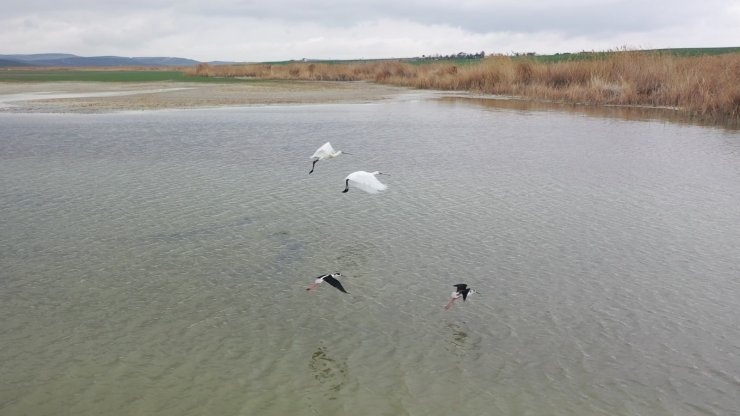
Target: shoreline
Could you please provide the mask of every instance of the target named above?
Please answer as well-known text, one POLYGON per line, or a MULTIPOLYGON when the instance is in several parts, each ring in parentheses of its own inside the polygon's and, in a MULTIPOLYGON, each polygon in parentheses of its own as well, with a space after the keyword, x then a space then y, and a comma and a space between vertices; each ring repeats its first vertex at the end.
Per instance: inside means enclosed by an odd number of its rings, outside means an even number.
POLYGON ((103 113, 107 112, 220 107, 229 106, 310 104, 357 103, 374 102, 391 99, 413 90, 403 87, 389 86, 366 82, 316 81, 284 81, 280 80, 238 84, 163 82, 130 83, 126 82, 38 82, 0 83, 0 113, 103 113))
POLYGON ((600 105, 575 103, 559 100, 540 100, 527 97, 474 93, 466 91, 450 91, 419 89, 381 84, 365 81, 332 81, 270 80, 251 83, 208 83, 168 81, 130 82, 61 81, 0 83, 0 114, 97 114, 131 111, 176 110, 188 109, 249 106, 325 104, 354 104, 378 102, 398 99, 405 96, 422 96, 450 102, 459 100, 489 108, 544 111, 566 111, 599 117, 615 117, 627 120, 656 120, 737 130, 736 126, 710 122, 685 115, 676 108, 638 105, 600 105))

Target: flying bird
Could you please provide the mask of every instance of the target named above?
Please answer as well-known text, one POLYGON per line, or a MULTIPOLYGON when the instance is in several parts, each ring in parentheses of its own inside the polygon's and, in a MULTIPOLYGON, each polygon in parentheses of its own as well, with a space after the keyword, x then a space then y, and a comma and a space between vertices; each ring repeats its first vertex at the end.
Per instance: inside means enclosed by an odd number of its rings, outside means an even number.
POLYGON ((337 289, 344 293, 348 293, 343 287, 341 283, 335 278, 341 276, 340 272, 336 272, 331 274, 326 274, 319 276, 315 279, 314 283, 309 286, 306 290, 310 291, 316 289, 322 282, 326 282, 337 289))
POLYGON ((456 291, 451 294, 451 297, 444 309, 447 310, 451 308, 456 300, 462 297, 463 301, 465 301, 468 295, 474 293, 478 293, 473 289, 467 287, 467 284, 457 284, 453 287, 456 287, 456 291))
POLYGON ((341 151, 335 151, 329 141, 315 151, 311 158, 313 159, 311 172, 310 170, 309 175, 314 171, 315 165, 318 161, 328 159, 334 158, 342 154, 348 154, 341 151))
POLYGON ((345 189, 341 192, 345 193, 349 191, 349 186, 351 185, 368 193, 374 194, 387 189, 387 185, 383 184, 377 179, 376 175, 382 175, 391 176, 377 171, 371 172, 361 171, 357 171, 348 175, 345 179, 345 189))

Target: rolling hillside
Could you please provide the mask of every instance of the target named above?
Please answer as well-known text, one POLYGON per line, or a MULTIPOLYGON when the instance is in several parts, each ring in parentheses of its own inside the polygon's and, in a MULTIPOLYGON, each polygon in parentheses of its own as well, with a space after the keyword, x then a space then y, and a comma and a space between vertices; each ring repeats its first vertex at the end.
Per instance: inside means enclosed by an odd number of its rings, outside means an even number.
POLYGON ((191 59, 174 57, 135 57, 103 56, 83 57, 70 54, 64 54, 50 53, 48 54, 34 54, 0 55, 0 67, 36 66, 49 67, 99 67, 122 66, 150 66, 154 67, 169 66, 189 66, 198 64, 199 62, 191 59))

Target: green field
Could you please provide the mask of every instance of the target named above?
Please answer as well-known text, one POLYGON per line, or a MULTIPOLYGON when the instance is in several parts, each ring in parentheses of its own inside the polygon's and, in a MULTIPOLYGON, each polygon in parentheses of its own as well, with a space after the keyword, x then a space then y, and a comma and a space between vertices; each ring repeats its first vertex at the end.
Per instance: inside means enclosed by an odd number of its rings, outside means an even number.
POLYGON ((246 82, 264 82, 260 80, 249 80, 233 78, 214 78, 194 76, 188 76, 179 71, 162 71, 133 69, 129 70, 100 71, 92 70, 75 70, 53 69, 47 70, 39 69, 25 70, 11 69, 9 70, 0 70, 0 82, 83 82, 154 82, 158 81, 187 82, 231 83, 246 82))
MULTIPOLYGON (((398 58, 396 59, 376 59, 354 60, 312 60, 305 63, 340 64, 356 64, 377 62, 379 63, 396 61, 416 65, 422 65, 436 63, 446 63, 458 66, 470 65, 482 62, 481 58, 442 58, 438 59, 420 58, 398 58)), ((631 50, 617 50, 613 51, 587 51, 575 53, 560 53, 549 55, 530 55, 510 56, 516 60, 533 60, 537 62, 548 63, 553 62, 605 59, 617 53, 632 52, 631 50)), ((729 53, 740 53, 740 47, 720 47, 716 48, 684 48, 641 50, 634 50, 634 52, 668 54, 679 56, 694 56, 717 55, 729 53)), ((276 61, 272 62, 266 62, 262 64, 275 65, 285 65, 295 63, 301 63, 301 61, 276 61)))
POLYGON ((612 55, 624 52, 635 52, 665 54, 679 56, 696 56, 719 55, 729 53, 740 53, 740 47, 725 47, 721 48, 682 48, 664 49, 625 51, 618 50, 616 51, 584 52, 574 53, 562 53, 550 55, 518 56, 513 59, 528 59, 545 63, 567 61, 592 60, 607 58, 612 55))

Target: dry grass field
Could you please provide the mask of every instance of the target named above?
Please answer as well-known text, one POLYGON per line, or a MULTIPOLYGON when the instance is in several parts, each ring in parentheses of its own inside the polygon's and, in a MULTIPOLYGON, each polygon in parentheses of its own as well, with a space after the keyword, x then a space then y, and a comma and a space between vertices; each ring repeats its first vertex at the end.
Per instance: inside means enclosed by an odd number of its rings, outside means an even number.
POLYGON ((637 51, 622 51, 600 55, 597 59, 571 60, 548 62, 535 59, 504 56, 494 56, 469 64, 447 62, 415 63, 400 61, 376 61, 343 63, 293 62, 285 64, 250 64, 217 66, 202 64, 185 70, 187 75, 202 77, 340 81, 366 80, 384 84, 425 89, 468 91, 589 105, 610 105, 668 107, 700 120, 733 124, 740 124, 740 53, 728 53, 719 55, 683 56, 668 53, 637 51))

